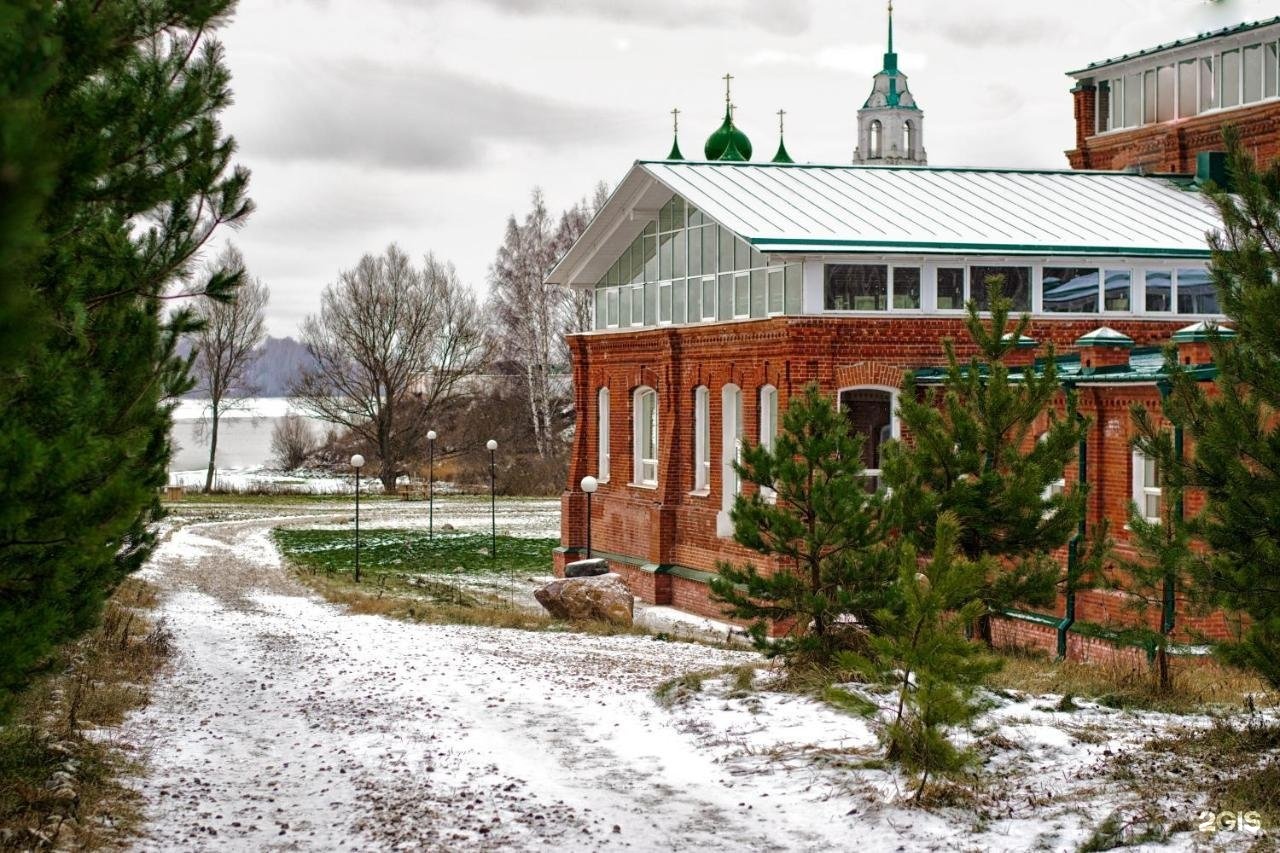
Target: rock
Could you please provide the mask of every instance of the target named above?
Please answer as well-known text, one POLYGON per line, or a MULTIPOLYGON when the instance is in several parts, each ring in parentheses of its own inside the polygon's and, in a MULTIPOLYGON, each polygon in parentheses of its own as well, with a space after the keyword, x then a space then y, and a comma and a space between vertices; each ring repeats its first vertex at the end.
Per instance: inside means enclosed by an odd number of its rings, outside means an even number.
POLYGON ((565 567, 565 578, 571 578, 601 576, 609 573, 607 561, 601 558, 590 558, 568 563, 565 567))
POLYGON ((586 620, 605 621, 622 625, 632 625, 634 612, 634 599, 618 574, 610 573, 603 575, 562 579, 554 581, 535 591, 535 598, 552 616, 573 621, 586 620))
POLYGON ((451 532, 455 530, 454 525, 447 523, 443 523, 445 524, 440 525, 439 530, 442 532, 451 532))

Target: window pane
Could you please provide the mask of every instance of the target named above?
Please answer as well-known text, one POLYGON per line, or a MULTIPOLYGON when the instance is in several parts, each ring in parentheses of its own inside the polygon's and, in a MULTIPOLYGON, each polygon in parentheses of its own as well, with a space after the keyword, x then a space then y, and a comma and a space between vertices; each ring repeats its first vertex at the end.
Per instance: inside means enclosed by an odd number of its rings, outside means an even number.
POLYGON ((604 289, 597 288, 593 293, 594 317, 594 328, 599 329, 603 328, 607 325, 606 310, 606 298, 604 289))
POLYGON ((961 268, 938 268, 937 273, 937 308, 941 310, 958 310, 964 308, 964 282, 965 270, 961 268))
POLYGON ((619 318, 618 325, 624 327, 629 326, 631 321, 631 309, 630 286, 619 288, 618 294, 619 296, 619 318))
POLYGON ((1277 43, 1273 42, 1264 45, 1264 90, 1263 95, 1267 98, 1276 97, 1278 93, 1277 87, 1278 75, 1280 71, 1280 54, 1277 49, 1277 43))
POLYGON ((645 325, 655 325, 657 321, 658 283, 651 282, 644 285, 644 297, 645 301, 644 310, 644 321, 645 325))
POLYGON ((1175 117, 1174 112, 1175 78, 1175 69, 1173 65, 1157 68, 1157 113, 1156 120, 1162 122, 1171 120, 1175 117))
POLYGON ((688 217, 688 224, 691 228, 704 224, 704 215, 690 204, 687 209, 688 217))
POLYGON ((1144 82, 1144 123, 1152 123, 1156 121, 1157 96, 1156 89, 1156 72, 1152 70, 1145 72, 1143 76, 1144 82))
POLYGON ((632 325, 642 325, 644 322, 644 285, 634 285, 631 289, 631 319, 632 325))
POLYGON ((734 315, 737 317, 744 317, 749 315, 751 307, 750 300, 750 283, 749 276, 746 275, 734 276, 734 315))
POLYGON ((1105 277, 1104 309, 1108 311, 1129 311, 1131 304, 1131 274, 1129 270, 1106 270, 1105 277))
POLYGON ((672 301, 671 322, 679 324, 686 322, 686 289, 687 285, 685 279, 677 279, 672 286, 672 301))
POLYGON ((1169 271, 1149 270, 1145 274, 1145 310, 1151 312, 1167 312, 1172 311, 1172 277, 1169 271))
POLYGON ((898 309, 918 309, 920 305, 920 284, 921 272, 920 268, 910 267, 895 267, 893 271, 893 308, 898 309))
POLYGON ((701 320, 702 316, 702 303, 701 296, 702 287, 700 279, 688 279, 688 297, 687 314, 688 322, 697 322, 701 320))
POLYGON ((750 312, 752 317, 763 317, 767 315, 766 300, 766 272, 762 269, 752 270, 750 277, 750 295, 751 299, 750 312))
POLYGON ((744 271, 752 268, 751 259, 751 249, 748 243, 743 240, 735 238, 734 243, 735 254, 734 261, 734 269, 737 271, 744 271))
POLYGON ((627 277, 624 279, 624 283, 629 283, 633 284, 642 283, 644 278, 643 242, 643 238, 638 238, 632 245, 630 251, 630 258, 627 277))
POLYGON ((786 304, 785 309, 788 314, 797 315, 803 313, 803 265, 798 263, 786 265, 785 274, 786 304))
POLYGON ((686 223, 685 210, 685 200, 677 195, 672 201, 671 205, 672 215, 672 228, 677 230, 684 228, 686 223))
POLYGON ((1177 296, 1178 312, 1186 314, 1218 314, 1217 294, 1207 268, 1178 269, 1177 274, 1177 296))
POLYGON ((1124 92, 1125 96, 1124 115, 1124 126, 1129 127, 1136 126, 1141 123, 1142 75, 1133 73, 1125 78, 1124 92))
POLYGON ((1240 73, 1241 69, 1240 54, 1239 50, 1223 51, 1221 57, 1220 84, 1220 105, 1224 108, 1237 106, 1240 102, 1240 73))
POLYGON ((1095 268, 1053 268, 1047 267, 1043 269, 1042 294, 1042 307, 1045 312, 1069 312, 1096 313, 1099 309, 1099 271, 1095 268))
POLYGON ((1124 93, 1122 78, 1117 78, 1112 81, 1111 114, 1111 118, 1110 125, 1112 129, 1121 128, 1124 123, 1123 119, 1124 93))
POLYGON ((702 263, 702 240, 703 230, 698 228, 688 230, 688 275, 693 276, 699 275, 703 272, 702 263))
POLYGON ((675 235, 669 233, 661 235, 659 247, 659 266, 657 280, 671 280, 673 273, 673 245, 675 241, 675 235))
POLYGON ((1178 83, 1179 87, 1178 102, 1178 115, 1184 117, 1197 115, 1197 83, 1196 64, 1195 60, 1180 62, 1178 69, 1178 83))
POLYGON ((721 272, 734 270, 734 235, 726 229, 719 227, 719 264, 718 268, 721 272))
POLYGON ((619 307, 619 292, 618 288, 610 288, 607 293, 607 325, 614 326, 618 325, 619 307))
POLYGON ((1141 458, 1143 463, 1143 482, 1144 488, 1156 488, 1160 486, 1157 462, 1155 458, 1143 455, 1141 458))
POLYGON ((717 251, 715 226, 707 226, 701 229, 702 253, 702 274, 713 274, 716 270, 716 257, 717 251))
POLYGON ((672 305, 673 299, 672 292, 673 286, 669 283, 664 283, 659 286, 658 321, 669 323, 672 319, 672 305))
POLYGON ((686 232, 678 232, 674 235, 673 252, 672 277, 677 278, 683 278, 686 274, 686 232))
POLYGON ((1030 267, 993 267, 970 267, 970 288, 971 298, 977 301, 979 310, 989 310, 990 306, 988 278, 1001 277, 1000 290, 1011 302, 1013 311, 1030 311, 1030 267))
POLYGON ((766 267, 767 263, 764 255, 754 248, 750 248, 750 266, 752 269, 766 267))
POLYGON ((1161 518, 1161 496, 1158 494, 1146 494, 1144 497, 1144 517, 1148 519, 1157 519, 1161 518))
POLYGON ((1216 96, 1217 92, 1214 71, 1214 61, 1212 57, 1205 57, 1200 60, 1200 86, 1199 90, 1200 100, 1200 111, 1203 112, 1215 108, 1217 104, 1216 96))
POLYGON ((717 316, 716 305, 716 283, 714 278, 708 277, 703 280, 701 285, 702 295, 702 317, 705 319, 713 319, 717 316))
POLYGON ((785 303, 785 290, 784 269, 776 268, 768 271, 768 300, 767 309, 769 314, 779 314, 784 311, 785 303))
POLYGON ((727 274, 719 276, 717 283, 717 317, 721 320, 733 319, 733 277, 727 274))
POLYGON ((1262 69, 1263 61, 1263 50, 1261 45, 1255 45, 1244 48, 1243 67, 1243 99, 1245 103, 1255 102, 1261 100, 1263 79, 1262 69))
POLYGON ((868 490, 875 491, 878 487, 877 475, 881 466, 881 457, 883 446, 892 439, 892 396, 889 392, 870 389, 854 389, 841 392, 838 404, 849 420, 851 431, 863 438, 861 459, 864 469, 872 473, 867 482, 868 490))
POLYGON ((643 249, 644 253, 644 276, 643 280, 646 282, 656 282, 658 278, 657 236, 645 236, 643 249))
POLYGON ((824 305, 827 310, 885 310, 887 306, 887 267, 882 265, 866 265, 832 264, 825 267, 825 290, 824 305))
POLYGON ((1100 81, 1097 86, 1096 103, 1096 118, 1095 133, 1102 133, 1111 129, 1111 88, 1110 81, 1100 81))
POLYGON ((658 226, 659 231, 666 232, 673 230, 672 219, 672 207, 674 203, 674 199, 663 206, 659 213, 658 226))

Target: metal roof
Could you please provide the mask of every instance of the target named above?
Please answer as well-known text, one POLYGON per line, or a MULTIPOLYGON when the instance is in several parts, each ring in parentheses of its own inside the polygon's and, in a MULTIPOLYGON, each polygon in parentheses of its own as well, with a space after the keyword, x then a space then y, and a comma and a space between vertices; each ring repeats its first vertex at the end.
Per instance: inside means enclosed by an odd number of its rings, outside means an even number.
POLYGON ((1221 226, 1210 200, 1189 188, 1188 181, 1115 172, 1045 171, 642 161, 637 167, 763 252, 879 252, 951 254, 1116 255, 1209 258, 1206 233, 1221 226))
POLYGON ((1131 53, 1093 62, 1083 68, 1068 72, 1069 76, 1084 74, 1103 67, 1143 57, 1215 38, 1237 34, 1279 23, 1280 16, 1269 19, 1253 22, 1247 22, 1207 32, 1131 53))

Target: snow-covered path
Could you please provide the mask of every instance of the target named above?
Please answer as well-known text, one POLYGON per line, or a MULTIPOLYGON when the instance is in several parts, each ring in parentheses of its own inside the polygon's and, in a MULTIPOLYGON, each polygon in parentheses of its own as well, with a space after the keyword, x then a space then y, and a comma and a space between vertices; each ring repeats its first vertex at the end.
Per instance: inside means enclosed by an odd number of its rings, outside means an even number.
POLYGON ((656 705, 651 691, 662 681, 685 672, 755 660, 755 655, 633 636, 602 637, 453 626, 425 626, 349 614, 320 600, 288 576, 270 539, 270 528, 290 521, 279 517, 190 524, 179 528, 157 551, 146 573, 165 593, 161 614, 174 634, 177 656, 173 673, 156 684, 151 705, 128 720, 122 735, 141 749, 148 773, 137 781, 147 806, 143 849, 543 849, 724 850, 829 848, 847 837, 849 803, 828 796, 808 779, 760 778, 706 748, 695 723, 656 705))

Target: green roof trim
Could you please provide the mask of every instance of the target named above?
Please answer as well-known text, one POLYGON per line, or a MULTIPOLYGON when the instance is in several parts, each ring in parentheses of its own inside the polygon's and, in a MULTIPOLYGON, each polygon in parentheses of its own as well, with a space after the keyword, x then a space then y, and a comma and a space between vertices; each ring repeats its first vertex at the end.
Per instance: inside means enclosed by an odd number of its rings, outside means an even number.
POLYGON ((1280 16, 1253 22, 1247 22, 1199 34, 1119 56, 1093 62, 1083 68, 1067 72, 1069 76, 1081 75, 1108 66, 1131 60, 1149 56, 1168 50, 1187 46, 1219 37, 1241 33, 1280 23, 1280 16))
MULTIPOLYGON (((1152 346, 1135 347, 1130 351, 1128 364, 1094 368, 1085 368, 1078 353, 1054 357, 1054 362, 1058 378, 1063 385, 1072 386, 1079 384, 1157 384, 1168 380, 1167 366, 1163 348, 1152 346)), ((936 365, 914 368, 911 372, 918 385, 939 385, 945 380, 947 369, 936 365)), ((1184 367, 1195 381, 1207 382, 1217 378, 1217 368, 1213 363, 1184 367)), ((1042 372, 1049 359, 1039 357, 1029 368, 1037 373, 1042 372)), ((1018 381, 1024 373, 1024 369, 1014 369, 1008 374, 1013 381, 1018 381)))
POLYGON ((1175 343, 1184 343, 1207 342, 1217 339, 1225 340, 1237 337, 1236 331, 1228 327, 1220 326, 1210 322, 1200 321, 1179 330, 1172 335, 1171 341, 1175 343))
POLYGON ((777 238, 755 237, 748 240, 753 245, 784 246, 795 245, 800 252, 805 247, 884 249, 920 250, 934 252, 951 252, 973 254, 1008 254, 1027 255, 1050 254, 1124 256, 1211 259, 1210 249, 1161 249, 1146 247, 1084 246, 1073 245, 1053 246, 1041 244, 1014 244, 914 241, 827 239, 823 238, 777 238))
MULTIPOLYGON (((757 168, 777 168, 872 171, 876 170, 891 171, 918 171, 936 173, 980 173, 1005 174, 1083 176, 1104 176, 1112 178, 1130 178, 1136 180, 1148 180, 1161 179, 1181 183, 1194 188, 1194 175, 1186 173, 1142 173, 1097 169, 1064 169, 988 167, 945 167, 896 164, 858 165, 846 163, 795 163, 789 164, 758 162, 737 164, 757 168)), ((687 160, 688 165, 724 165, 723 160, 705 159, 701 161, 687 160)), ((634 160, 635 165, 660 165, 668 162, 664 160, 648 159, 634 160)))

